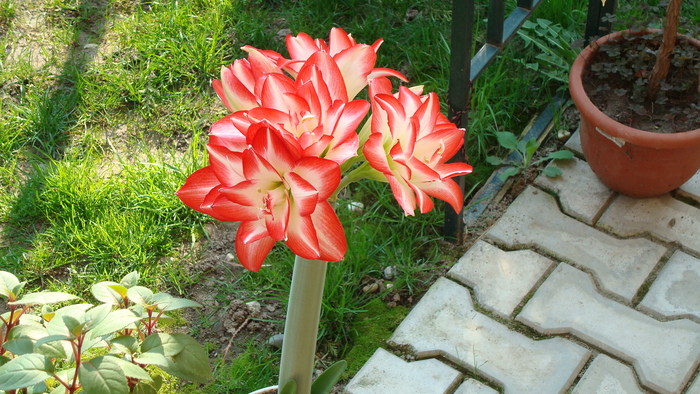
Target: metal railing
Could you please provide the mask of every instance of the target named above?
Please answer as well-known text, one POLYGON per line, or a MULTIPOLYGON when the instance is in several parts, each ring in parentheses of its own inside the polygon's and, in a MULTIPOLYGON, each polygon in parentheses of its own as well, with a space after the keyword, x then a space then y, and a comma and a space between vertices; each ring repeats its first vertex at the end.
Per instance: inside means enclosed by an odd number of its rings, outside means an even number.
MULTIPOLYGON (((468 133, 468 115, 473 83, 497 56, 526 20, 543 0, 517 0, 517 7, 505 17, 505 0, 490 0, 488 7, 486 37, 484 45, 471 58, 474 26, 474 0, 453 0, 452 9, 450 75, 448 97, 448 117, 456 126, 466 129, 464 146, 451 161, 466 162, 466 140, 468 133)), ((615 0, 609 0, 603 5, 600 0, 589 0, 585 35, 586 39, 603 34, 610 30, 610 23, 605 21, 603 17, 614 12, 615 0)), ((444 233, 445 237, 461 241, 463 237, 465 224, 463 212, 457 215, 448 205, 445 206, 444 233)), ((464 192, 465 186, 465 177, 460 177, 455 179, 464 192)))

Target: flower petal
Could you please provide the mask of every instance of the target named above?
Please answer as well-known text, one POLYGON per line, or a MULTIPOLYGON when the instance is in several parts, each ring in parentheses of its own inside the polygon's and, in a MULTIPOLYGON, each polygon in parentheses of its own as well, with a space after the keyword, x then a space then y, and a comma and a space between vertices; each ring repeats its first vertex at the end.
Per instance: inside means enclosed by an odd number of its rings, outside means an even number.
POLYGON ((251 239, 247 234, 255 229, 255 222, 242 222, 239 227, 235 242, 236 254, 244 267, 252 271, 258 271, 262 265, 265 259, 276 242, 273 238, 266 236, 261 237, 253 241, 246 243, 242 239, 247 238, 251 239))
POLYGON ((286 244, 296 255, 308 259, 317 259, 321 256, 317 232, 312 221, 310 216, 302 216, 297 212, 290 215, 286 244))
POLYGON ((207 150, 209 154, 210 166, 223 186, 233 186, 245 180, 243 170, 241 154, 237 152, 233 152, 223 146, 208 144, 207 146, 207 150))
POLYGON ((392 172, 388 162, 387 155, 383 145, 384 136, 379 133, 372 133, 364 145, 363 149, 363 153, 368 163, 375 169, 385 174, 391 174, 392 172))
POLYGON ((294 172, 289 172, 285 177, 289 184, 293 200, 294 209, 298 210, 299 214, 303 216, 308 216, 313 212, 318 202, 319 192, 310 183, 294 172))
POLYGON ((296 174, 313 186, 318 192, 318 199, 323 200, 327 199, 334 193, 340 182, 341 177, 341 173, 339 165, 333 161, 315 157, 304 157, 297 162, 293 170, 296 174))
POLYGON ((318 239, 320 250, 319 260, 335 262, 343 259, 348 247, 343 227, 335 212, 331 206, 326 200, 317 205, 316 209, 311 217, 318 239))
POLYGON ((362 44, 357 44, 333 56, 333 58, 337 64, 344 79, 348 98, 354 98, 368 83, 368 76, 372 70, 376 61, 376 54, 370 46, 362 44))
POLYGON ((414 216, 414 212, 416 205, 416 199, 415 194, 409 185, 403 179, 395 177, 391 175, 387 175, 388 180, 393 194, 398 203, 404 211, 405 215, 410 216, 414 216))
POLYGON ((461 189, 457 183, 451 179, 444 179, 442 180, 438 180, 431 182, 426 182, 418 184, 417 187, 424 191, 429 195, 444 201, 451 205, 455 212, 460 213, 463 205, 463 194, 461 189))
POLYGON ((206 197, 212 190, 221 186, 221 182, 220 182, 211 166, 206 166, 196 171, 189 176, 183 186, 175 193, 181 201, 191 208, 203 213, 207 213, 201 207, 206 197))

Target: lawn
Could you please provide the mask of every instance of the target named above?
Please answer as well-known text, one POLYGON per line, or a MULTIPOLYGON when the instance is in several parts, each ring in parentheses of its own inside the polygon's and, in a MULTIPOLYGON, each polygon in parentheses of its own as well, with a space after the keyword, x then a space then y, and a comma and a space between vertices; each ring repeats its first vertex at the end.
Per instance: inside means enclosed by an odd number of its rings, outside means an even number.
MULTIPOLYGON (((242 44, 284 52, 284 35, 303 31, 314 37, 325 37, 332 26, 344 27, 358 42, 371 43, 383 37, 377 66, 394 68, 406 74, 410 83, 438 93, 444 106, 447 92, 450 32, 450 1, 353 0, 349 1, 211 0, 167 1, 107 0, 7 0, 0 3, 0 108, 0 269, 15 273, 33 289, 63 290, 86 296, 92 283, 120 278, 132 271, 140 271, 142 284, 203 302, 204 309, 179 316, 183 325, 209 348, 215 379, 207 386, 183 386, 173 381, 161 392, 243 392, 274 383, 280 352, 266 345, 269 336, 281 331, 293 255, 285 248, 276 248, 260 273, 250 273, 238 266, 233 248, 234 226, 220 224, 186 207, 174 194, 190 173, 207 164, 205 146, 210 125, 228 113, 209 84, 223 66, 244 55, 242 44)), ((385 184, 360 182, 345 191, 337 208, 351 247, 343 262, 329 266, 319 342, 320 366, 345 357, 353 374, 433 280, 454 262, 461 250, 441 238, 442 208, 414 217, 405 217, 385 184), (360 211, 348 201, 363 203, 360 211)), ((495 131, 520 132, 561 87, 566 71, 560 67, 534 70, 538 51, 517 37, 478 81, 473 96, 467 151, 475 172, 467 178, 468 189, 477 188, 494 169, 483 160, 488 155, 503 155, 494 136, 495 131)), ((585 17, 585 1, 546 0, 534 17, 554 21, 569 41, 579 37, 585 17)), ((480 45, 484 36, 485 2, 478 2, 476 41, 480 45)))

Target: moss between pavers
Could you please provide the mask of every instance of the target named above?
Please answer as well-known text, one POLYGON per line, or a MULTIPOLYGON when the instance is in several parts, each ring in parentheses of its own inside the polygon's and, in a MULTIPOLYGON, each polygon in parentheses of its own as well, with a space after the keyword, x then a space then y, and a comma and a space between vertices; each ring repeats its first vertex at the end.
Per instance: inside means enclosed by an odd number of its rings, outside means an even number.
POLYGON ((354 376, 373 354, 378 347, 386 347, 386 341, 408 313, 409 309, 402 306, 389 307, 380 299, 374 299, 365 306, 366 311, 358 314, 353 325, 356 332, 354 339, 354 345, 347 354, 345 358, 348 364, 347 369, 342 378, 344 380, 354 376))

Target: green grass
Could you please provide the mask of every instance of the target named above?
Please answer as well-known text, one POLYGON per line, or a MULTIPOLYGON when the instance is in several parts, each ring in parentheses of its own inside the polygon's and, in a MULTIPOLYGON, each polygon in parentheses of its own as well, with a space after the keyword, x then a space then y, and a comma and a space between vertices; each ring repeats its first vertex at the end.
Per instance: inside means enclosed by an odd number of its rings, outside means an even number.
MULTIPOLYGON (((33 286, 87 292, 90 283, 118 278, 135 269, 141 272, 144 285, 184 293, 200 279, 186 268, 197 261, 197 245, 204 243, 207 218, 184 206, 173 194, 189 174, 208 163, 204 146, 209 125, 227 113, 209 85, 222 66, 245 54, 239 49, 243 44, 284 52, 284 29, 324 38, 332 26, 342 27, 362 43, 385 39, 378 56, 378 67, 391 67, 406 73, 412 84, 440 94, 444 110, 449 72, 450 1, 353 0, 349 1, 214 0, 168 1, 113 0, 102 2, 75 0, 33 0, 21 3, 9 0, 0 4, 0 268, 18 273, 33 286), (37 31, 27 31, 26 14, 42 14, 37 31)), ((353 324, 358 315, 371 308, 384 294, 364 294, 362 284, 381 279, 384 267, 397 266, 394 290, 406 296, 418 296, 454 259, 454 249, 441 241, 442 207, 426 215, 405 217, 385 184, 362 182, 351 187, 348 195, 366 206, 361 214, 337 207, 351 247, 344 261, 329 266, 318 349, 326 361, 347 356, 358 366, 377 344, 374 328, 353 324)), ((560 85, 523 65, 537 55, 517 37, 477 82, 473 93, 467 151, 476 173, 468 178, 468 188, 486 179, 493 168, 483 162, 486 155, 497 153, 494 131, 519 132, 534 114, 539 112, 560 85)), ((274 383, 280 355, 259 343, 245 343, 246 351, 229 361, 215 360, 215 381, 203 388, 188 388, 212 393, 248 390, 274 383)), ((286 304, 293 257, 285 247, 274 248, 266 267, 257 273, 246 272, 222 283, 215 298, 274 299, 286 304)), ((556 21, 570 31, 581 30, 587 2, 558 0, 545 1, 535 16, 556 21)), ((486 4, 477 4, 475 44, 483 42, 486 4)), ((190 323, 195 332, 209 328, 206 317, 190 323)))

